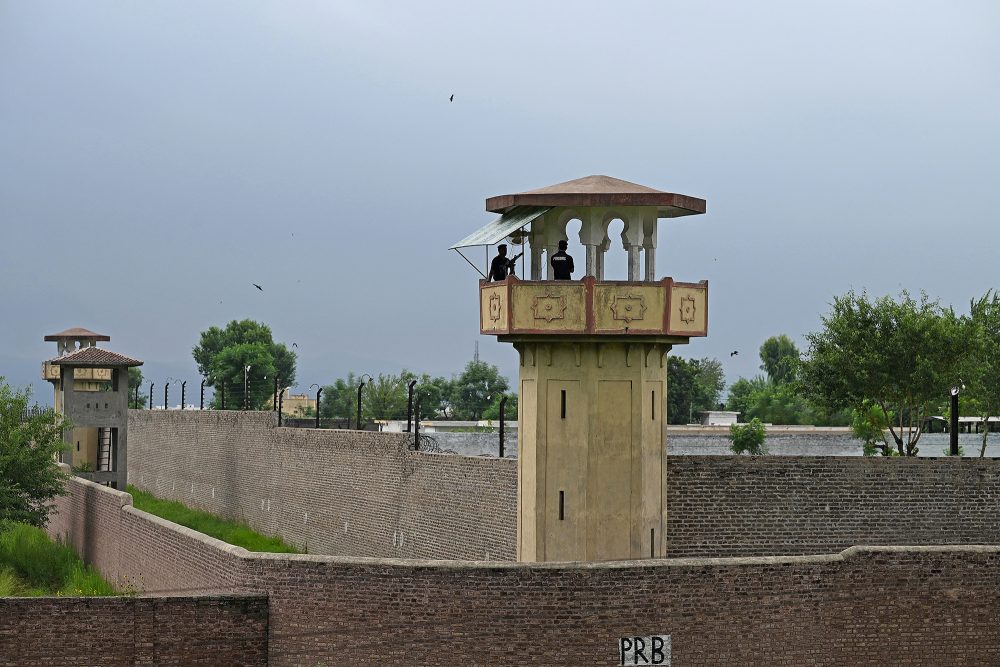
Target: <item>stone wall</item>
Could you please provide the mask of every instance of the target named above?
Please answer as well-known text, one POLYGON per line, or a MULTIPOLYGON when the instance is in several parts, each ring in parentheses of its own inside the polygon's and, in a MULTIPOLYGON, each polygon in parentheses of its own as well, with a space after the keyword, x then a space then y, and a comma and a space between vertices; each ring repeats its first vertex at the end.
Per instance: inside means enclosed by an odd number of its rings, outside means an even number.
POLYGON ((192 665, 254 667, 267 665, 268 602, 265 595, 225 595, 77 598, 54 597, 34 598, 0 598, 0 665, 21 665, 35 667, 50 665, 100 665, 104 667, 130 667, 134 665, 179 666, 192 665))
POLYGON ((260 532, 274 534, 311 553, 346 556, 463 559, 514 559, 516 545, 516 461, 410 451, 410 434, 343 430, 278 428, 272 413, 227 411, 131 411, 129 418, 129 482, 140 488, 233 519, 243 520, 260 532))
MULTIPOLYGON (((854 547, 837 555, 759 558, 685 559, 532 565, 528 564, 366 559, 302 555, 254 554, 187 531, 128 507, 128 495, 72 480, 68 497, 60 498, 52 529, 64 526, 75 544, 106 545, 92 550, 100 568, 115 567, 144 583, 146 591, 169 589, 186 580, 245 593, 267 593, 269 600, 268 664, 278 666, 330 664, 439 665, 616 665, 620 636, 671 635, 673 664, 688 667, 737 664, 808 665, 931 664, 944 666, 1000 664, 1000 547, 854 547)), ((183 645, 186 626, 174 637, 183 645)), ((63 623, 53 623, 54 632, 66 631, 63 623)))

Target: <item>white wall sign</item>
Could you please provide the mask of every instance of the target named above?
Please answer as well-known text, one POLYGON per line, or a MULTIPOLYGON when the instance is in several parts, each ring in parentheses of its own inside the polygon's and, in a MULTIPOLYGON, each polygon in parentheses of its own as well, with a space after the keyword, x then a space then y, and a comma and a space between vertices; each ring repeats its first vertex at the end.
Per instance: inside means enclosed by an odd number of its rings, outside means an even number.
POLYGON ((672 664, 671 659, 671 635, 654 635, 652 636, 633 636, 620 638, 618 642, 619 665, 663 665, 668 667, 672 664))

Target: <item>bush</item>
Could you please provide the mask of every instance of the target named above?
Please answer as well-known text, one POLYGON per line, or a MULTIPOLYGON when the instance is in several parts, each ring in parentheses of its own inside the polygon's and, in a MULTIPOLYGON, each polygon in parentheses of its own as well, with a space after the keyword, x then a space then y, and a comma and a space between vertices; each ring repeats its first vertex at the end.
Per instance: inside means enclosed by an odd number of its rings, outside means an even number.
POLYGON ((731 425, 729 437, 731 442, 731 450, 736 454, 764 455, 768 453, 765 443, 766 434, 764 426, 758 418, 754 418, 748 423, 731 425))
POLYGON ((29 408, 30 392, 13 390, 0 376, 0 520, 9 520, 44 527, 52 507, 52 498, 62 493, 65 475, 56 463, 57 454, 69 446, 62 439, 63 429, 71 426, 52 411, 31 412, 29 408))

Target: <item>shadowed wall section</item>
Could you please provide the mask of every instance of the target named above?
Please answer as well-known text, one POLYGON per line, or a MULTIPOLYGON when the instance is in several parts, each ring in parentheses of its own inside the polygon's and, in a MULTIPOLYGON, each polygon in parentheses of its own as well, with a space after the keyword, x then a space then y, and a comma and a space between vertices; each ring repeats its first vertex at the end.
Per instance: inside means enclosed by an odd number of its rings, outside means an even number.
POLYGON ((224 411, 131 411, 129 416, 130 440, 129 482, 161 497, 173 499, 233 519, 243 520, 260 532, 276 535, 311 553, 348 556, 491 560, 510 560, 515 557, 516 461, 418 452, 408 449, 408 434, 359 431, 277 428, 273 413, 224 411))
MULTIPOLYGON (((130 481, 142 488, 232 518, 244 519, 259 531, 277 535, 314 553, 343 556, 494 560, 514 560, 516 544, 516 461, 409 451, 406 434, 278 428, 271 412, 130 411, 130 481)), ((1000 459, 917 459, 814 456, 672 456, 667 461, 667 551, 669 558, 834 553, 855 545, 1000 544, 1000 523, 993 519, 1000 506, 1000 459)), ((94 520, 119 522, 114 513, 94 520)))

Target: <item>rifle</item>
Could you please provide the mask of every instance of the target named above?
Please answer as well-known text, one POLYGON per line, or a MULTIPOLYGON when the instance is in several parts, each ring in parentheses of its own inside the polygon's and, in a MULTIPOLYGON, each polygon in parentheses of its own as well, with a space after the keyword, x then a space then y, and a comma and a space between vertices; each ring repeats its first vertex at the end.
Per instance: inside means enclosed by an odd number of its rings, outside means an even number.
POLYGON ((508 275, 513 274, 515 267, 516 260, 523 256, 523 250, 522 252, 509 259, 508 260, 508 275))

